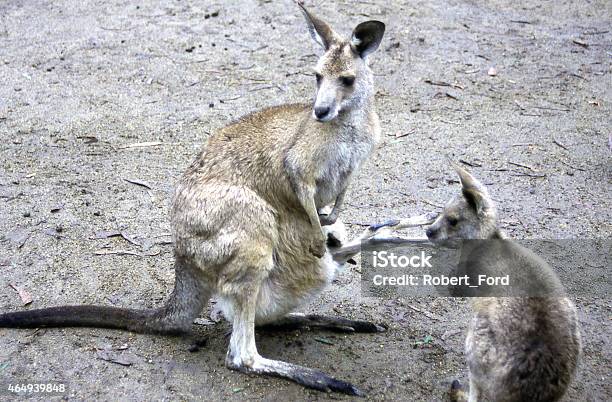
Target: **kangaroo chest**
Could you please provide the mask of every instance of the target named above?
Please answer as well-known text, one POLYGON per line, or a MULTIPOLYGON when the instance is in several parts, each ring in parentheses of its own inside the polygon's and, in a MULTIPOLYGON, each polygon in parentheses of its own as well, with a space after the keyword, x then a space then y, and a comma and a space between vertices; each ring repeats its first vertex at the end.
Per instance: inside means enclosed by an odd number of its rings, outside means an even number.
POLYGON ((323 150, 324 156, 316 168, 316 188, 315 201, 317 209, 334 202, 337 196, 347 187, 352 176, 369 156, 373 149, 376 142, 376 137, 366 132, 360 132, 355 129, 351 132, 349 128, 347 131, 330 142, 327 147, 323 150))

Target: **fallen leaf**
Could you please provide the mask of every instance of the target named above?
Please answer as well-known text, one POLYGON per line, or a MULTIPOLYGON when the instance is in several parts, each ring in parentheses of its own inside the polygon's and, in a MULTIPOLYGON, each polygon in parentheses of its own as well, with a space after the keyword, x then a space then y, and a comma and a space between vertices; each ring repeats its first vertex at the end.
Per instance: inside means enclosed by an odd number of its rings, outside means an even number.
POLYGON ((445 96, 454 100, 459 100, 459 98, 452 94, 448 92, 445 92, 445 96))
POLYGON ((208 326, 209 325, 214 325, 215 323, 214 321, 202 318, 198 318, 193 321, 193 323, 196 325, 208 326))
POLYGON ((315 340, 315 341, 329 345, 333 345, 335 344, 331 341, 327 339, 319 337, 313 339, 315 340))
POLYGON ((24 289, 10 282, 9 286, 15 290, 18 294, 22 300, 23 306, 27 306, 28 304, 32 303, 33 299, 30 293, 28 292, 24 289))
POLYGON ((43 230, 43 233, 49 236, 54 237, 57 239, 61 239, 62 238, 61 231, 56 228, 47 228, 43 230))
MULTIPOLYGON (((99 231, 95 233, 93 239, 103 239, 115 237, 121 237, 130 243, 138 246, 142 246, 142 243, 136 240, 130 235, 125 232, 121 231, 99 231)), ((146 251, 149 249, 145 250, 146 251)))
POLYGON ((425 79, 424 82, 431 85, 438 86, 452 87, 460 89, 464 89, 463 86, 460 85, 455 83, 456 84, 447 83, 449 82, 440 81, 436 81, 428 79, 425 79))
POLYGON ((152 189, 151 185, 144 181, 143 181, 136 179, 132 179, 124 178, 124 180, 132 184, 138 185, 146 188, 150 190, 152 189))
POLYGON ((123 353, 115 353, 110 350, 103 349, 96 352, 96 357, 101 360, 128 367, 134 364, 134 360, 133 357, 124 355, 123 353))
POLYGON ((482 167, 482 163, 478 162, 480 161, 475 161, 471 162, 464 159, 459 159, 459 162, 471 167, 482 167))
POLYGON ((97 231, 99 232, 95 232, 93 240, 94 239, 104 239, 112 237, 121 236, 121 232, 119 231, 97 231))
POLYGON ((131 236, 124 232, 121 232, 120 234, 123 239, 134 245, 142 246, 141 245, 141 243, 137 241, 131 236))
POLYGON ((95 143, 99 141, 97 137, 93 136, 85 135, 87 136, 78 136, 77 138, 81 139, 86 144, 88 144, 95 143))
POLYGON ((151 147, 164 145, 164 142, 155 141, 153 142, 147 142, 135 143, 123 146, 120 146, 119 149, 137 148, 144 147, 151 147))
POLYGON ((142 257, 145 256, 155 256, 160 254, 162 250, 156 250, 152 252, 141 253, 129 250, 99 250, 92 253, 95 255, 101 256, 106 255, 130 255, 142 257))
POLYGON ((4 239, 9 241, 18 248, 22 247, 30 236, 31 233, 25 229, 18 229, 8 233, 4 237, 4 239))
POLYGON ((422 340, 418 340, 413 343, 413 347, 416 348, 419 346, 424 345, 428 345, 432 343, 433 341, 433 337, 430 335, 426 335, 422 340))
POLYGON ((577 39, 573 39, 572 42, 582 47, 587 48, 589 47, 589 44, 581 40, 577 39))
POLYGON ((409 135, 413 133, 411 132, 401 133, 403 132, 399 131, 395 133, 395 137, 396 139, 404 137, 409 135))
POLYGON ((63 205, 59 204, 54 206, 50 209, 51 214, 52 213, 56 213, 60 211, 63 207, 63 205))

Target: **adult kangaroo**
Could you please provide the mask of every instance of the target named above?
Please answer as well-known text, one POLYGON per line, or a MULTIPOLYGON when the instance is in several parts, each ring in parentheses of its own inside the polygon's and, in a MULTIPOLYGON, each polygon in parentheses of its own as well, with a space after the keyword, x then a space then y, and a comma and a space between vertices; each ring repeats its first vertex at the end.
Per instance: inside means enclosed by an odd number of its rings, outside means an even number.
POLYGON ((199 155, 180 180, 173 201, 171 217, 175 259, 175 287, 165 305, 152 311, 98 306, 63 306, 0 315, 0 327, 81 326, 114 328, 140 332, 177 333, 188 331, 211 297, 216 295, 226 318, 233 324, 226 364, 230 369, 286 378, 310 388, 360 395, 360 391, 349 383, 335 379, 319 371, 293 364, 264 358, 257 352, 254 333, 256 325, 279 323, 293 325, 327 326, 365 332, 381 331, 382 327, 366 322, 320 316, 289 314, 330 284, 339 265, 328 248, 322 226, 336 221, 350 179, 371 153, 380 136, 379 120, 374 107, 373 73, 368 66, 368 57, 380 44, 386 27, 382 22, 368 21, 357 25, 349 39, 344 39, 325 22, 313 15, 298 3, 305 17, 311 37, 325 49, 315 68, 317 91, 314 105, 294 104, 267 108, 246 116, 213 134, 199 155), (319 216, 318 210, 333 202, 332 213, 319 216))

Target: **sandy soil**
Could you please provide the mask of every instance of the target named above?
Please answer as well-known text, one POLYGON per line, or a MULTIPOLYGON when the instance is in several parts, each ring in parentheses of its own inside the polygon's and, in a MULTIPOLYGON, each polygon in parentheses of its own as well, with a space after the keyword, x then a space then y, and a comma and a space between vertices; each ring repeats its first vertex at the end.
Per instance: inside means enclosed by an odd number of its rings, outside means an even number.
MULTIPOLYGON (((29 291, 34 301, 27 308, 86 303, 151 307, 161 304, 173 285, 168 213, 169 198, 175 182, 213 130, 246 113, 268 105, 313 99, 314 79, 309 71, 316 58, 301 15, 291 1, 172 2, 70 1, 10 0, 0 3, 0 233, 0 309, 5 312, 24 308, 11 283, 29 291), (119 237, 95 239, 100 231, 123 231, 140 246, 119 237), (95 255, 100 251, 130 250, 139 255, 95 255), (162 146, 128 147, 141 142, 163 142, 162 146), (124 180, 145 181, 151 189, 124 180)), ((458 190, 444 154, 470 163, 501 206, 501 223, 511 236, 522 238, 585 238, 610 236, 610 138, 612 94, 612 4, 608 1, 573 2, 451 0, 370 2, 327 1, 313 9, 347 35, 355 24, 369 18, 385 21, 389 30, 373 61, 378 87, 377 102, 383 125, 383 143, 352 185, 344 218, 354 233, 365 223, 434 210, 458 190)), ((93 329, 0 330, 0 379, 5 380, 64 380, 69 387, 66 400, 317 400, 350 398, 307 390, 284 380, 248 376, 227 370, 223 365, 228 324, 194 325, 196 337, 209 340, 207 346, 190 353, 191 340, 93 329), (105 355, 115 356, 129 367, 99 359, 105 355)), ((386 334, 349 336, 317 331, 257 334, 261 354, 321 369, 360 386, 373 400, 444 400, 450 379, 467 377, 461 345, 469 311, 465 299, 408 299, 386 301, 359 297, 359 268, 349 267, 323 296, 305 309, 385 322, 391 327, 386 334), (425 346, 416 343, 428 335, 434 340, 425 346)), ((583 326, 584 356, 567 400, 594 401, 612 399, 610 380, 611 299, 581 298, 576 301, 583 326)))

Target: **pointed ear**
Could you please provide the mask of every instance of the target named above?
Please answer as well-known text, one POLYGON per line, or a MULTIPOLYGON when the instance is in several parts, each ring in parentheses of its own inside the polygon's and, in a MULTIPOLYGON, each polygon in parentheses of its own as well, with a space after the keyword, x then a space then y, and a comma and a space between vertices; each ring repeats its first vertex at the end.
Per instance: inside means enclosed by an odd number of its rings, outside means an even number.
POLYGON ((473 188, 469 189, 463 188, 462 193, 465 199, 473 210, 478 214, 482 214, 485 210, 484 204, 485 197, 479 192, 473 188))
POLYGON ((463 189, 470 188, 484 188, 484 186, 472 175, 468 171, 458 164, 452 161, 451 160, 451 165, 459 176, 463 189))
POLYGON ((466 200, 474 209, 479 215, 494 209, 494 205, 485 186, 465 169, 453 162, 450 162, 459 176, 461 182, 463 195, 466 200))
POLYGON ((379 21, 368 21, 359 24, 353 31, 351 39, 351 48, 362 58, 364 58, 377 49, 381 43, 385 30, 385 24, 379 21))
POLYGON ((303 5, 303 1, 297 1, 298 6, 299 5, 306 20, 309 32, 314 41, 320 45, 326 50, 335 42, 338 42, 340 39, 339 35, 324 21, 310 13, 303 5))

